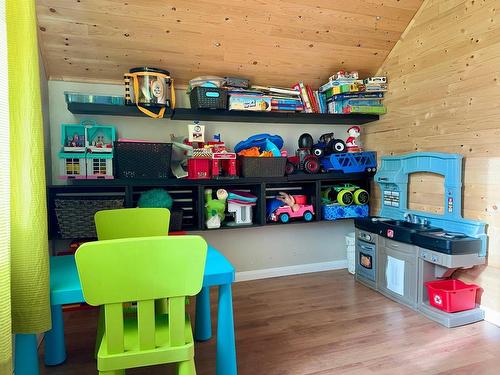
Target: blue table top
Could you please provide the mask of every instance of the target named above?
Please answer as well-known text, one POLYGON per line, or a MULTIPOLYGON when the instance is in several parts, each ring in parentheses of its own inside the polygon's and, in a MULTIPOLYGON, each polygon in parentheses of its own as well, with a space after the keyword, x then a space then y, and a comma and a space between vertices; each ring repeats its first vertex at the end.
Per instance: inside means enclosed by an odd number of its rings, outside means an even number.
MULTIPOLYGON (((73 255, 67 255, 63 256, 50 256, 50 275, 51 305, 57 305, 84 302, 84 300, 78 275, 75 260, 73 255)), ((234 280, 234 268, 228 260, 217 250, 209 245, 207 255, 203 282, 203 286, 207 287, 232 283, 234 280)))

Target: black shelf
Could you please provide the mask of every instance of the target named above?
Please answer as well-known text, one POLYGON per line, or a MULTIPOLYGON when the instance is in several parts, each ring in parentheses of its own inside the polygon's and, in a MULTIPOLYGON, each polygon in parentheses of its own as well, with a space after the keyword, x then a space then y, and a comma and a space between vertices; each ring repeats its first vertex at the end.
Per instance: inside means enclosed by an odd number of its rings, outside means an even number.
MULTIPOLYGON (((110 105, 106 104, 86 103, 68 103, 67 107, 70 112, 74 114, 95 115, 123 116, 140 117, 148 117, 140 111, 135 105, 110 105)), ((164 118, 170 118, 172 115, 172 109, 166 109, 164 116, 164 118)), ((152 112, 157 113, 159 112, 160 108, 154 107, 156 108, 149 108, 152 112)))
POLYGON ((314 124, 359 125, 375 121, 379 119, 379 115, 357 114, 330 114, 308 113, 293 113, 271 112, 238 111, 218 110, 197 110, 180 108, 174 110, 172 120, 193 120, 206 121, 229 122, 244 122, 267 123, 307 124, 309 123, 314 124))
POLYGON ((271 184, 278 183, 296 182, 333 181, 355 181, 371 179, 373 174, 367 173, 353 173, 331 172, 333 173, 309 174, 301 173, 280 177, 260 177, 225 179, 178 179, 174 178, 162 179, 110 179, 92 180, 78 179, 70 180, 70 185, 53 185, 48 187, 57 188, 69 186, 81 186, 96 187, 111 186, 120 187, 133 186, 137 187, 144 186, 198 186, 217 187, 231 185, 249 185, 263 183, 271 184))
MULTIPOLYGON (((170 118, 174 120, 233 122, 276 123, 291 124, 319 124, 342 125, 360 125, 379 120, 379 115, 363 114, 334 114, 300 113, 264 112, 244 111, 212 110, 197 110, 185 108, 179 108, 174 110, 167 109, 163 118, 170 118)), ((72 114, 87 115, 99 115, 122 116, 146 117, 136 106, 97 104, 93 103, 68 103, 68 109, 72 114)), ((157 113, 160 108, 151 108, 153 112, 157 113)))
POLYGON ((315 218, 312 223, 322 222, 321 215, 321 189, 336 183, 352 182, 370 192, 371 173, 355 173, 351 174, 335 173, 326 173, 313 175, 302 174, 280 177, 265 177, 209 180, 165 179, 146 179, 82 180, 70 180, 69 185, 52 185, 47 187, 49 230, 50 239, 60 239, 57 220, 55 212, 55 199, 67 197, 81 198, 90 197, 103 197, 120 196, 124 198, 124 207, 136 207, 137 195, 150 188, 163 187, 170 192, 174 200, 174 208, 186 210, 182 229, 188 231, 207 231, 252 228, 267 226, 284 225, 304 223, 300 220, 285 224, 266 221, 266 197, 271 195, 266 192, 275 191, 280 191, 301 192, 309 196, 315 208, 315 218), (253 225, 228 227, 224 226, 219 229, 206 229, 204 219, 204 189, 227 187, 249 189, 258 197, 259 201, 253 212, 254 220, 253 225))

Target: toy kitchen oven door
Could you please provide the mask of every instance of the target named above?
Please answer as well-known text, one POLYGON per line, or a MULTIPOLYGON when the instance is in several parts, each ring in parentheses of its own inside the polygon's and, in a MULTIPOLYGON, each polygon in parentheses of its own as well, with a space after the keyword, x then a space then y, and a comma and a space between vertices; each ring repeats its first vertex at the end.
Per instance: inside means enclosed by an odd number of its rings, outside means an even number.
POLYGON ((356 228, 355 236, 356 234, 355 263, 355 268, 356 280, 373 289, 377 289, 377 244, 376 235, 356 228))

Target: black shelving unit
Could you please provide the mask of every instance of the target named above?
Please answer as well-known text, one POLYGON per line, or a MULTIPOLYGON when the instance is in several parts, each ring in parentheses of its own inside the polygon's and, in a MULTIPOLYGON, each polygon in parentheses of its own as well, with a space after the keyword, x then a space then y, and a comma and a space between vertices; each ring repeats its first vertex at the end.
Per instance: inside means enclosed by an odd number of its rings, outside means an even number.
POLYGON ((52 185, 47 187, 49 233, 50 239, 60 239, 60 235, 55 212, 55 199, 66 197, 83 198, 87 197, 124 196, 124 207, 135 207, 140 193, 151 188, 164 188, 170 193, 174 201, 174 209, 180 209, 184 210, 183 230, 190 231, 199 231, 206 230, 204 213, 205 199, 204 192, 206 188, 231 188, 252 191, 258 198, 258 203, 254 210, 253 226, 225 227, 213 230, 254 228, 263 226, 288 225, 290 224, 272 223, 266 221, 266 199, 274 195, 279 191, 288 191, 289 193, 306 194, 315 208, 315 219, 312 223, 321 221, 321 190, 333 184, 353 183, 369 191, 372 175, 368 173, 355 173, 351 174, 335 173, 313 175, 298 174, 285 177, 224 179, 208 180, 166 179, 140 180, 135 179, 127 180, 123 179, 107 180, 72 180, 69 185, 52 185))
MULTIPOLYGON (((263 123, 302 124, 319 124, 342 125, 360 125, 379 120, 379 115, 363 114, 334 114, 300 113, 264 112, 244 111, 212 110, 196 110, 185 108, 179 108, 174 110, 167 109, 163 118, 169 118, 174 120, 233 122, 263 123)), ((122 116, 147 117, 134 106, 97 104, 93 103, 68 103, 68 109, 71 113, 81 115, 99 115, 122 116)), ((151 108, 153 112, 157 113, 160 108, 151 108)))

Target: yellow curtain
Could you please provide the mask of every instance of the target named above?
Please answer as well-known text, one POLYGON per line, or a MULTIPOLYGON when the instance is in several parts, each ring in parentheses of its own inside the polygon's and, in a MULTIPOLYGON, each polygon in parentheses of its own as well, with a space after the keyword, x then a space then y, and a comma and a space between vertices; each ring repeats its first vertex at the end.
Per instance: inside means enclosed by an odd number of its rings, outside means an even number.
POLYGON ((49 291, 48 245, 45 183, 43 133, 35 7, 34 0, 6 0, 8 57, 10 122, 11 212, 11 275, 12 327, 14 333, 39 333, 49 330, 51 326, 49 291))
MULTIPOLYGON (((10 189, 9 121, 8 86, 7 70, 0 68, 0 374, 12 374, 12 368, 11 313, 10 288, 10 189)), ((0 0, 0 66, 7 66, 7 50, 6 29, 5 6, 4 1, 0 0)))

